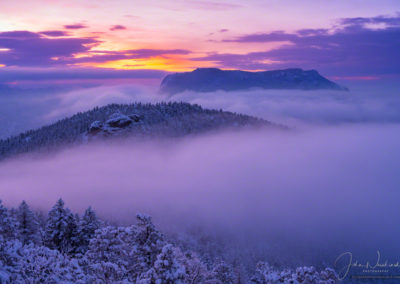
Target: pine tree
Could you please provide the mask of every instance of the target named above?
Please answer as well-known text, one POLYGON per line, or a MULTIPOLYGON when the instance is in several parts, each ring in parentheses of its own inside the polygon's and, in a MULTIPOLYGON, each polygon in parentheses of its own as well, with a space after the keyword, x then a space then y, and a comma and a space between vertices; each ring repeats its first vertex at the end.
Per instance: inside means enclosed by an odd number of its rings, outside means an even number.
POLYGON ((63 251, 69 253, 75 253, 79 252, 80 243, 79 234, 80 229, 79 228, 79 216, 78 214, 74 215, 69 209, 66 209, 67 215, 67 229, 65 237, 65 242, 63 251))
POLYGON ((185 273, 186 271, 185 279, 185 283, 198 284, 209 282, 205 281, 210 278, 212 276, 208 270, 207 267, 204 262, 202 262, 200 258, 192 252, 189 251, 184 254, 180 254, 180 261, 185 267, 185 273))
POLYGON ((12 216, 7 208, 3 206, 1 200, 0 201, 0 236, 7 240, 8 239, 15 239, 17 234, 17 224, 15 218, 12 216))
POLYGON ((157 278, 154 283, 176 284, 184 283, 183 282, 185 278, 185 267, 178 261, 176 249, 170 244, 166 244, 162 249, 161 253, 157 257, 157 259, 154 264, 154 270, 157 278))
POLYGON ((49 212, 46 224, 45 233, 45 239, 44 239, 46 246, 53 249, 57 249, 64 252, 68 249, 67 241, 68 235, 68 230, 70 229, 69 210, 64 209, 64 203, 62 199, 59 199, 49 212))
POLYGON ((95 211, 90 207, 88 208, 87 208, 79 223, 79 242, 80 247, 79 251, 83 253, 87 251, 89 244, 90 240, 95 236, 95 231, 100 228, 100 223, 98 219, 97 218, 95 211))
POLYGON ((121 280, 124 275, 127 274, 127 269, 130 265, 130 252, 132 248, 130 247, 129 242, 131 230, 128 228, 107 226, 95 231, 95 235, 90 241, 88 249, 85 255, 88 260, 91 264, 89 266, 89 271, 95 274, 106 283, 121 280))
POLYGON ((41 242, 40 230, 38 221, 35 214, 31 211, 29 207, 25 201, 23 201, 18 208, 16 213, 16 217, 18 222, 17 224, 18 236, 23 245, 27 244, 31 242, 37 244, 41 242))
POLYGON ((230 266, 226 263, 222 261, 220 263, 216 264, 213 270, 213 274, 216 279, 219 280, 219 283, 224 283, 228 284, 228 283, 232 284, 236 282, 235 281, 236 278, 233 271, 232 267, 230 266))
POLYGON ((151 217, 147 215, 143 214, 137 214, 137 218, 138 222, 135 228, 135 232, 134 243, 136 247, 135 251, 133 255, 134 263, 134 270, 139 274, 147 271, 152 268, 156 260, 158 255, 161 251, 165 243, 163 235, 157 230, 152 222, 151 217))
POLYGON ((20 256, 18 264, 18 272, 12 275, 10 283, 88 283, 95 283, 93 282, 89 282, 87 277, 76 259, 69 258, 68 256, 56 250, 52 250, 43 246, 34 246, 32 243, 25 246, 18 252, 20 256))

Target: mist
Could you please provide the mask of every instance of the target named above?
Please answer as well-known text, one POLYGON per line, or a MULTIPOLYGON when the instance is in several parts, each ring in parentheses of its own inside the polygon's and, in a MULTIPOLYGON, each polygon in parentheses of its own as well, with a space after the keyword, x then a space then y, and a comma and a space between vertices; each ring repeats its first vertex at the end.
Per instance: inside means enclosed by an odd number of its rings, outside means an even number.
POLYGON ((209 93, 200 93, 186 92, 174 95, 172 99, 196 103, 208 108, 221 108, 225 110, 253 115, 294 127, 306 127, 310 125, 316 125, 320 126, 337 124, 358 123, 387 123, 400 122, 400 85, 387 82, 364 82, 364 84, 346 82, 345 84, 350 87, 350 91, 342 92, 327 90, 306 91, 302 90, 256 90, 228 92, 220 91, 209 93))
POLYGON ((63 84, 47 86, 27 86, 6 91, 0 91, 0 139, 28 130, 52 123, 58 120, 93 108, 97 106, 102 106, 112 103, 131 103, 135 102, 154 103, 162 101, 181 101, 198 104, 206 108, 219 109, 256 116, 292 127, 301 128, 306 127, 353 123, 400 123, 400 85, 395 82, 378 81, 357 83, 342 83, 350 88, 350 92, 343 92, 324 90, 309 91, 293 90, 255 90, 228 92, 221 91, 206 93, 185 92, 171 96, 164 95, 158 92, 158 83, 153 80, 149 82, 132 82, 128 83, 114 82, 80 85, 63 84))
POLYGON ((75 113, 111 103, 182 101, 199 104, 207 108, 220 109, 257 116, 290 127, 285 131, 248 131, 224 132, 185 138, 137 141, 126 140, 77 146, 47 155, 27 155, 0 163, 0 197, 6 205, 15 206, 25 199, 34 209, 46 211, 61 197, 71 209, 80 212, 92 205, 104 219, 117 223, 132 223, 137 211, 152 215, 156 224, 169 235, 184 240, 187 233, 193 239, 210 236, 222 243, 225 253, 232 254, 253 266, 257 260, 265 260, 277 265, 331 265, 341 253, 349 251, 358 259, 374 260, 378 249, 384 258, 396 261, 399 246, 400 229, 393 221, 400 212, 398 205, 400 180, 397 170, 400 166, 400 99, 397 84, 369 83, 351 86, 349 92, 325 91, 255 90, 236 92, 193 93, 187 92, 168 97, 157 92, 157 85, 119 84, 67 88, 61 87, 51 91, 31 91, 1 96, 1 121, 5 126, 0 133, 3 138, 21 131, 47 124, 75 113))
POLYGON ((152 215, 156 223, 167 232, 184 232, 198 227, 207 234, 226 238, 242 251, 253 249, 259 256, 280 263, 309 263, 314 264, 327 263, 331 265, 340 252, 350 251, 359 257, 373 256, 378 248, 386 257, 391 257, 400 247, 397 241, 400 236, 400 229, 392 220, 400 214, 398 204, 400 179, 397 170, 400 166, 400 135, 397 124, 378 125, 374 124, 315 127, 306 129, 277 132, 257 131, 227 132, 175 140, 132 142, 124 141, 80 146, 47 156, 24 157, 0 163, 0 194, 5 204, 15 206, 24 199, 34 208, 48 210, 60 196, 71 209, 81 212, 91 204, 104 219, 130 223, 135 213, 142 212, 152 215))

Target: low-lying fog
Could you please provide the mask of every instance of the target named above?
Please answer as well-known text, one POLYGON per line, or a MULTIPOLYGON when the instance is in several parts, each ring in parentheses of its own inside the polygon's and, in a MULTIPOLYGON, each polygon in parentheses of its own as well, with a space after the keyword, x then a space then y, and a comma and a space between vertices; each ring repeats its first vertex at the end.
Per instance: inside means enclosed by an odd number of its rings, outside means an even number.
MULTIPOLYGON (((47 157, 21 158, 0 163, 0 195, 6 205, 15 205, 25 199, 32 207, 48 210, 60 196, 71 209, 81 211, 91 204, 102 217, 123 222, 131 221, 135 212, 145 212, 153 215, 155 222, 167 231, 177 232, 200 227, 208 233, 226 238, 241 250, 249 249, 258 255, 278 263, 317 264, 323 262, 331 266, 340 253, 350 251, 360 259, 364 257, 375 259, 377 249, 386 258, 393 260, 400 258, 400 228, 398 224, 400 191, 400 101, 393 91, 374 94, 351 92, 266 92, 256 91, 228 94, 220 92, 212 94, 179 94, 174 99, 199 103, 207 107, 215 107, 257 115, 294 126, 292 130, 279 132, 259 131, 227 132, 175 140, 130 143, 124 142, 79 146, 47 157)), ((78 106, 87 108, 89 94, 68 98, 78 106)), ((155 95, 144 100, 151 101, 161 95, 155 95)), ((60 107, 58 111, 71 111, 66 107, 60 107)))
POLYGON ((363 82, 358 84, 344 84, 350 87, 350 91, 346 92, 323 90, 309 91, 287 90, 253 90, 249 91, 202 93, 185 92, 171 96, 158 93, 158 85, 150 84, 123 84, 86 87, 66 86, 17 89, 10 93, 0 90, 0 139, 51 123, 57 120, 97 106, 102 106, 112 103, 130 103, 138 101, 152 103, 163 101, 182 101, 199 104, 207 108, 214 108, 253 115, 284 124, 297 127, 311 124, 316 125, 368 122, 387 123, 393 122, 400 123, 400 83, 363 82))

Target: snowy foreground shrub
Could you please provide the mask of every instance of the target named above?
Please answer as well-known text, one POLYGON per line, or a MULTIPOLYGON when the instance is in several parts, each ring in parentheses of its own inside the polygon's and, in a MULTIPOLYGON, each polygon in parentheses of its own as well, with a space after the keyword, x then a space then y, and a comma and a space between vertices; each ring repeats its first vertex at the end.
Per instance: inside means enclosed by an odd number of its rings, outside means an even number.
POLYGON ((143 214, 137 214, 137 225, 122 227, 108 225, 97 218, 95 212, 89 207, 81 217, 64 207, 64 203, 60 198, 49 212, 46 220, 30 210, 29 206, 24 202, 16 209, 9 210, 0 203, 0 283, 140 283, 144 284, 201 283, 211 284, 230 283, 338 283, 337 276, 333 270, 328 268, 319 272, 312 267, 303 267, 292 270, 276 271, 266 263, 259 263, 253 277, 242 276, 238 271, 236 266, 220 260, 206 261, 194 252, 180 247, 179 244, 174 244, 155 228, 150 217, 143 214))

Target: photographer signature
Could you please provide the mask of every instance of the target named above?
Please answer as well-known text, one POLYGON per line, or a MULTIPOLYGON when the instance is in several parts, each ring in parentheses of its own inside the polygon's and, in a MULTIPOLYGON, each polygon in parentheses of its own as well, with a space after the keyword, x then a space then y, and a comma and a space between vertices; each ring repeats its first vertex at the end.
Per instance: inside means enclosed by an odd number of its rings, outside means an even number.
POLYGON ((348 276, 351 267, 358 268, 362 268, 366 272, 388 272, 388 268, 400 268, 400 262, 391 263, 386 260, 383 263, 381 260, 381 255, 379 249, 377 252, 377 258, 375 262, 371 263, 368 261, 364 263, 360 262, 357 260, 353 261, 353 256, 351 252, 345 252, 338 256, 334 264, 336 268, 341 260, 345 261, 343 267, 339 267, 338 271, 339 279, 342 280, 348 276))

